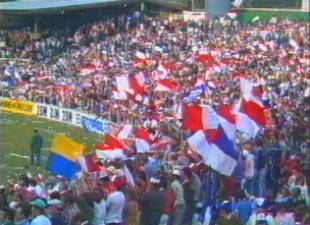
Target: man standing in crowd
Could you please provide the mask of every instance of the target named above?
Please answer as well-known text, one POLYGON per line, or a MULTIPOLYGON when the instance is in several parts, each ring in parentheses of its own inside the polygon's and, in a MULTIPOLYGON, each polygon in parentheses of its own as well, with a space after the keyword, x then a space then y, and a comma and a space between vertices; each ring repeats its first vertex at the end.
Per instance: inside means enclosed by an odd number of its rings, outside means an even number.
POLYGON ((109 192, 106 203, 106 224, 109 225, 121 225, 122 223, 122 216, 125 203, 125 197, 124 193, 118 190, 113 183, 110 183, 108 186, 109 192))
POLYGON ((181 172, 179 169, 175 169, 172 171, 171 178, 172 182, 171 183, 171 188, 174 192, 176 196, 176 199, 175 204, 176 210, 173 225, 182 225, 183 218, 185 211, 185 207, 184 191, 183 186, 181 182, 181 172))
POLYGON ((41 151, 43 144, 43 137, 42 137, 37 129, 34 129, 34 135, 32 136, 31 145, 30 143, 31 157, 30 155, 31 165, 33 165, 40 166, 41 162, 41 151))
POLYGON ((150 181, 149 185, 145 194, 140 197, 139 201, 141 212, 140 221, 141 225, 158 225, 160 221, 161 216, 163 213, 166 201, 166 197, 164 192, 160 190, 161 185, 160 184, 161 180, 153 177, 150 180, 150 181))
POLYGON ((36 200, 32 202, 32 211, 34 218, 32 221, 30 225, 52 225, 50 220, 49 219, 45 214, 45 210, 47 207, 47 205, 45 201, 41 199, 36 199, 36 200))

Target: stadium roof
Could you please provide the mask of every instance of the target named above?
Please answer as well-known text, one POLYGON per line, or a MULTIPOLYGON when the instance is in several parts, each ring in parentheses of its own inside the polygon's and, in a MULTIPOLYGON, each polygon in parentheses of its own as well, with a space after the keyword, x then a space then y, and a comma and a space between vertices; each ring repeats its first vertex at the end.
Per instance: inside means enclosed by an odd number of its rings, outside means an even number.
POLYGON ((9 14, 34 14, 53 13, 60 12, 66 10, 76 10, 88 8, 93 8, 112 5, 118 5, 122 4, 135 3, 139 2, 139 0, 22 0, 24 1, 4 2, 0 3, 0 13, 9 14))

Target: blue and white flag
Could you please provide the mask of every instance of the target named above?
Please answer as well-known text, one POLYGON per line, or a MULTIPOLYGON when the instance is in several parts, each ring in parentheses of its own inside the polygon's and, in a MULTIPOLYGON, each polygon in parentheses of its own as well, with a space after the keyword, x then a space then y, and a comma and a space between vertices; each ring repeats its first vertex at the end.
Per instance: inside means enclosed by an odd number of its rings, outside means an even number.
POLYGON ((200 97, 204 94, 208 94, 214 92, 216 88, 212 81, 208 81, 204 82, 202 81, 198 81, 196 85, 193 90, 188 93, 188 94, 184 99, 185 102, 188 103, 194 101, 200 97), (201 83, 202 82, 204 83, 201 83), (197 85, 198 84, 200 85, 197 85))

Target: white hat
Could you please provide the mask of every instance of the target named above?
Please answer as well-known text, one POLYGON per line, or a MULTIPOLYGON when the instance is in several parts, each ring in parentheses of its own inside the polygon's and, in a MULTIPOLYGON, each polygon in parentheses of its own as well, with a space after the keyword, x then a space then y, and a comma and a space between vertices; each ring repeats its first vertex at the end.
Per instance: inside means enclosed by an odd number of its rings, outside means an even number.
POLYGON ((173 175, 180 176, 181 174, 180 170, 178 170, 174 169, 172 172, 173 175))
POLYGON ((245 156, 249 155, 249 151, 247 150, 243 150, 242 152, 244 157, 247 157, 245 156))
POLYGON ((48 206, 50 206, 61 205, 62 203, 60 200, 56 199, 52 199, 47 201, 48 206))
POLYGON ((161 183, 160 182, 160 179, 154 178, 156 177, 151 177, 150 179, 150 183, 157 184, 161 183))

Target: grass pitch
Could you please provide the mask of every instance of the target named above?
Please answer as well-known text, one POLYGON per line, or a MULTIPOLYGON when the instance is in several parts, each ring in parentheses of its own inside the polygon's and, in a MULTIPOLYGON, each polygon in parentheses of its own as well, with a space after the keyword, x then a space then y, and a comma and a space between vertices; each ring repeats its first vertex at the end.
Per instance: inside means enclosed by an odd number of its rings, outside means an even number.
POLYGON ((33 129, 37 128, 44 139, 44 145, 42 152, 43 163, 42 168, 30 167, 30 171, 34 173, 40 173, 44 175, 48 173, 44 168, 46 164, 48 152, 52 142, 54 133, 65 133, 74 140, 78 142, 86 145, 88 150, 95 150, 95 143, 102 141, 102 135, 90 133, 81 128, 58 122, 32 116, 27 116, 19 114, 4 113, 4 125, 0 129, 3 129, 4 149, 4 156, 0 156, 0 157, 4 157, 5 169, 5 180, 11 179, 16 175, 23 171, 25 166, 30 164, 30 144, 33 133, 33 129))

